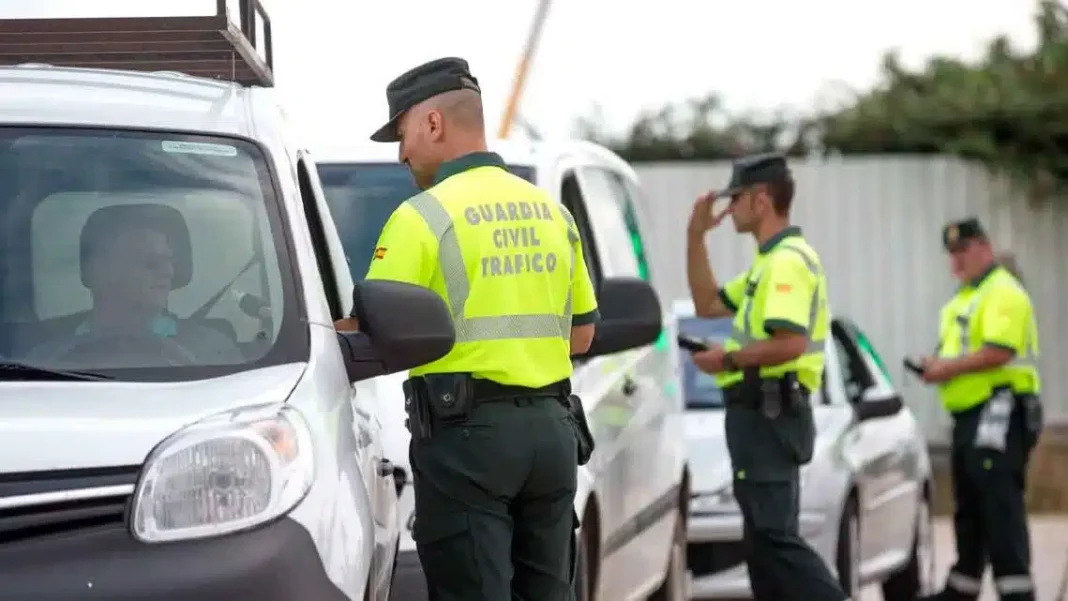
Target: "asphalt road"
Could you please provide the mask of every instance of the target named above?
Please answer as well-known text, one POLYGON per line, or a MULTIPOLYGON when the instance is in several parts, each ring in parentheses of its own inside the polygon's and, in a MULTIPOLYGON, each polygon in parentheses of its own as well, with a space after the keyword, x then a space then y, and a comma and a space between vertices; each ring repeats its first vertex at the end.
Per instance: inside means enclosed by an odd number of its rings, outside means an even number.
MULTIPOLYGON (((1068 596, 1061 599, 1055 598, 1059 591, 1065 572, 1068 567, 1068 517, 1031 517, 1030 526, 1032 545, 1033 570, 1037 588, 1036 601, 1068 601, 1068 596)), ((936 565, 939 585, 943 582, 946 573, 955 558, 954 543, 951 524, 948 520, 941 519, 936 522, 936 565)), ((991 573, 988 568, 982 595, 979 601, 998 601, 993 586, 991 573)), ((882 601, 878 587, 868 587, 861 595, 859 601, 882 601)))

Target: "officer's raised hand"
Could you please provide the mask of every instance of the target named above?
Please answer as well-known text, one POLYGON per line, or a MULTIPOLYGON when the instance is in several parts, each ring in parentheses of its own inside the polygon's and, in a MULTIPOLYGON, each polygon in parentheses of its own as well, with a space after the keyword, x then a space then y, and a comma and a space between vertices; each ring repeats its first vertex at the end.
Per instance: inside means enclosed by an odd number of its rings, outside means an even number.
POLYGON ((717 345, 711 347, 706 350, 695 353, 691 356, 695 365, 704 372, 713 374, 725 371, 724 360, 725 351, 722 346, 717 345))
POLYGON ((699 237, 718 226, 730 212, 731 206, 729 205, 718 213, 714 213, 714 205, 718 197, 717 192, 711 191, 698 197, 695 202, 688 226, 688 232, 690 236, 699 237))

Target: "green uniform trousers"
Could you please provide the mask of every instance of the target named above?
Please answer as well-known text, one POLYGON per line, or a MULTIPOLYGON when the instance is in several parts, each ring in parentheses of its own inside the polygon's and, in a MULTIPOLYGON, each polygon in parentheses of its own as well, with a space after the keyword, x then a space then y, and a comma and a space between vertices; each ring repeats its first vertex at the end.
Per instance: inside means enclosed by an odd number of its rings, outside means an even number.
POLYGON ((800 485, 799 466, 809 459, 803 456, 811 452, 811 409, 807 406, 795 411, 784 411, 770 415, 750 406, 727 406, 725 429, 734 472, 733 491, 743 515, 743 543, 753 596, 758 601, 843 601, 847 596, 825 562, 802 538, 799 531, 800 485))
POLYGON ((576 439, 566 410, 555 397, 533 397, 496 400, 477 404, 467 420, 452 424, 435 423, 431 438, 411 443, 410 451, 415 499, 415 521, 412 532, 426 579, 430 601, 565 601, 570 595, 573 562, 570 553, 576 486, 576 439))
POLYGON ((976 444, 977 432, 985 410, 991 401, 954 415, 951 473, 955 507, 953 524, 956 542, 957 559, 947 575, 944 589, 932 598, 947 601, 973 601, 980 596, 984 572, 989 562, 993 572, 995 588, 1001 601, 1034 601, 1035 594, 1031 571, 1030 541, 1025 502, 1025 479, 1028 461, 1035 440, 1029 438, 1025 412, 1026 395, 1015 395, 1003 449, 986 448, 976 444))

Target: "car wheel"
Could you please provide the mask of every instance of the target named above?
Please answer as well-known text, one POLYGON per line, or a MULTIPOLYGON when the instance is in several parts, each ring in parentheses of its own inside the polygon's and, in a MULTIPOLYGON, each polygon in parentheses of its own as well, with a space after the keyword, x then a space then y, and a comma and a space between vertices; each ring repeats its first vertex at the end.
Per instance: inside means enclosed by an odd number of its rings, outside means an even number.
POLYGON ((680 517, 677 521, 669 553, 667 569, 665 575, 664 581, 658 590, 649 597, 650 601, 685 601, 689 599, 686 553, 686 535, 684 521, 680 517))
POLYGON ((836 558, 836 564, 840 586, 848 597, 853 598, 858 592, 860 588, 860 576, 859 572, 860 560, 860 532, 856 501, 850 497, 843 509, 838 538, 836 558))
POLYGON ((934 541, 932 516, 929 500, 925 497, 920 499, 915 526, 915 537, 909 561, 902 570, 893 574, 882 584, 884 601, 913 601, 920 597, 933 594, 936 588, 934 570, 934 541))
POLYGON ((592 591, 590 590, 589 565, 589 546, 586 531, 580 531, 577 540, 575 566, 575 572, 572 584, 574 601, 592 601, 592 591))

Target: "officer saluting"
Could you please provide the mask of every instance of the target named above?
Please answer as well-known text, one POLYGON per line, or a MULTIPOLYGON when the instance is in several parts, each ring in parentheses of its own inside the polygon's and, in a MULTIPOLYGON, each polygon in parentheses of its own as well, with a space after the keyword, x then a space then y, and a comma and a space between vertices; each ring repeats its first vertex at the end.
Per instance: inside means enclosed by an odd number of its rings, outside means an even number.
POLYGON ((1002 600, 1032 601, 1035 597, 1030 571, 1029 537, 1024 499, 1024 481, 1028 459, 1041 431, 1042 418, 1038 395, 1041 383, 1036 366, 1039 336, 1030 297, 1018 280, 997 263, 991 244, 978 221, 973 218, 946 225, 942 240, 951 260, 953 274, 963 284, 942 310, 938 356, 923 359, 922 379, 938 385, 942 403, 953 419, 951 468, 956 508, 954 518, 957 560, 948 575, 943 591, 931 599, 974 601, 978 597, 987 559, 992 563, 995 586, 1002 600))
POLYGON ((577 463, 589 459, 588 430, 576 425, 576 399, 570 396, 571 355, 589 350, 599 312, 572 216, 545 191, 508 172, 500 156, 487 152, 480 90, 464 59, 442 58, 417 67, 398 77, 386 87, 391 120, 371 137, 377 142, 399 142, 399 160, 408 166, 422 193, 401 204, 384 226, 367 277, 419 284, 440 294, 452 311, 457 334, 454 350, 441 359, 412 370, 405 387, 409 423, 416 512, 413 533, 432 601, 563 600, 569 598, 571 563, 568 551, 575 523, 573 515, 577 463))
POLYGON ((789 212, 794 193, 794 183, 784 157, 774 154, 745 157, 736 161, 727 190, 702 196, 696 201, 689 225, 687 252, 688 280, 698 317, 734 316, 732 333, 723 346, 696 353, 693 358, 698 368, 714 374, 727 402, 725 429, 734 474, 733 491, 743 513, 747 563, 752 591, 758 601, 801 599, 816 601, 841 601, 847 597, 821 558, 801 539, 798 529, 799 497, 799 467, 811 460, 815 433, 809 396, 820 386, 824 366, 823 345, 829 331, 826 281, 816 252, 806 243, 799 228, 789 226, 789 212), (751 268, 720 287, 712 272, 704 237, 729 214, 738 232, 752 234, 760 247, 751 268), (717 215, 711 212, 718 197, 729 197, 730 205, 717 215))

